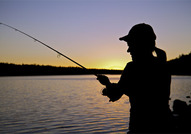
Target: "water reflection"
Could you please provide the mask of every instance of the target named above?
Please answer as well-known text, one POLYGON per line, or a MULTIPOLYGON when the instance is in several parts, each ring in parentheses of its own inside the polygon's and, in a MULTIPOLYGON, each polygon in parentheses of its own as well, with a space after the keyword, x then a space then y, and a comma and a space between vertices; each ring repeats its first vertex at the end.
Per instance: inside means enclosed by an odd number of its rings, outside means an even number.
MULTIPOLYGON (((103 87, 98 83, 95 77, 88 75, 86 76, 50 76, 16 77, 0 77, 0 129, 1 133, 73 133, 125 133, 128 131, 129 111, 129 106, 128 97, 124 96, 118 101, 114 103, 110 103, 107 97, 103 97, 100 93, 100 91, 103 87)), ((177 98, 184 100, 188 100, 187 95, 190 95, 191 77, 187 77, 173 76, 172 81, 172 92, 171 97, 172 101, 177 98)), ((110 77, 112 82, 117 82, 120 76, 112 75, 110 77)))

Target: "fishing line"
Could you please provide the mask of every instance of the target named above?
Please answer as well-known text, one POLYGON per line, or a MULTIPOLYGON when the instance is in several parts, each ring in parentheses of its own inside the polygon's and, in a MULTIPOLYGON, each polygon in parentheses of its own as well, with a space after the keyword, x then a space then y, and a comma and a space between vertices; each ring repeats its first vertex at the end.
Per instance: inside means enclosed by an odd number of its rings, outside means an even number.
MULTIPOLYGON (((25 35, 29 37, 30 38, 31 38, 36 42, 38 42, 43 45, 57 53, 59 56, 62 56, 74 63, 81 67, 82 68, 86 70, 91 71, 89 70, 88 69, 77 62, 65 55, 53 48, 39 40, 28 34, 18 29, 4 23, 0 23, 0 24, 15 30, 15 31, 20 32, 20 33, 25 35)), ((93 73, 96 77, 98 75, 94 73, 93 73)))

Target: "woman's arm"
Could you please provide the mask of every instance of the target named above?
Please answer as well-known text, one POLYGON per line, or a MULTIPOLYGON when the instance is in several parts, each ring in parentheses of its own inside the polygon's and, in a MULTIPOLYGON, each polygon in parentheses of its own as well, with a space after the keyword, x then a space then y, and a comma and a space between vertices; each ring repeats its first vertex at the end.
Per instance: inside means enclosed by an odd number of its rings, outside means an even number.
POLYGON ((167 58, 166 53, 165 51, 156 47, 155 46, 155 50, 157 57, 157 59, 162 62, 166 62, 167 58))
POLYGON ((117 83, 111 83, 108 77, 104 75, 98 75, 97 78, 101 84, 106 86, 107 87, 102 90, 102 94, 103 96, 107 96, 109 99, 109 101, 113 102, 118 100, 122 97, 123 93, 121 89, 119 88, 117 83))
POLYGON ((111 83, 108 77, 104 75, 97 75, 97 79, 101 84, 107 86, 105 87, 109 87, 111 84, 111 83))

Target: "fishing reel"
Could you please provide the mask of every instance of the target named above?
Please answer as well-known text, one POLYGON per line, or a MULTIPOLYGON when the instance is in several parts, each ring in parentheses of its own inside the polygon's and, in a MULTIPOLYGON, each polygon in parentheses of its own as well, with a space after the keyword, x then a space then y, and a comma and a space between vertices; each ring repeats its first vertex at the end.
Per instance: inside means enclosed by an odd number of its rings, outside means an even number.
POLYGON ((102 95, 105 96, 106 96, 110 99, 109 102, 114 102, 118 100, 122 97, 123 93, 122 90, 119 89, 117 85, 118 84, 113 83, 108 87, 104 88, 102 91, 102 95))

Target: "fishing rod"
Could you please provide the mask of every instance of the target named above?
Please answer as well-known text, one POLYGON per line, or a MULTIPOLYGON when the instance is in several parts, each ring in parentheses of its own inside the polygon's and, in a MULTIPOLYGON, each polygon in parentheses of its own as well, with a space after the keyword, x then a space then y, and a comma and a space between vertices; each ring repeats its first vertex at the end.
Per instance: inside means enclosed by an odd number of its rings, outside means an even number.
MULTIPOLYGON (((18 29, 4 23, 1 23, 0 21, 0 24, 15 30, 15 31, 20 32, 20 33, 25 35, 28 36, 28 37, 33 39, 33 40, 38 42, 48 48, 52 50, 58 54, 64 57, 72 62, 76 64, 82 68, 89 71, 88 69, 77 62, 65 55, 53 48, 39 40, 28 34, 18 29)), ((99 76, 97 74, 93 73, 95 76, 99 76)))

